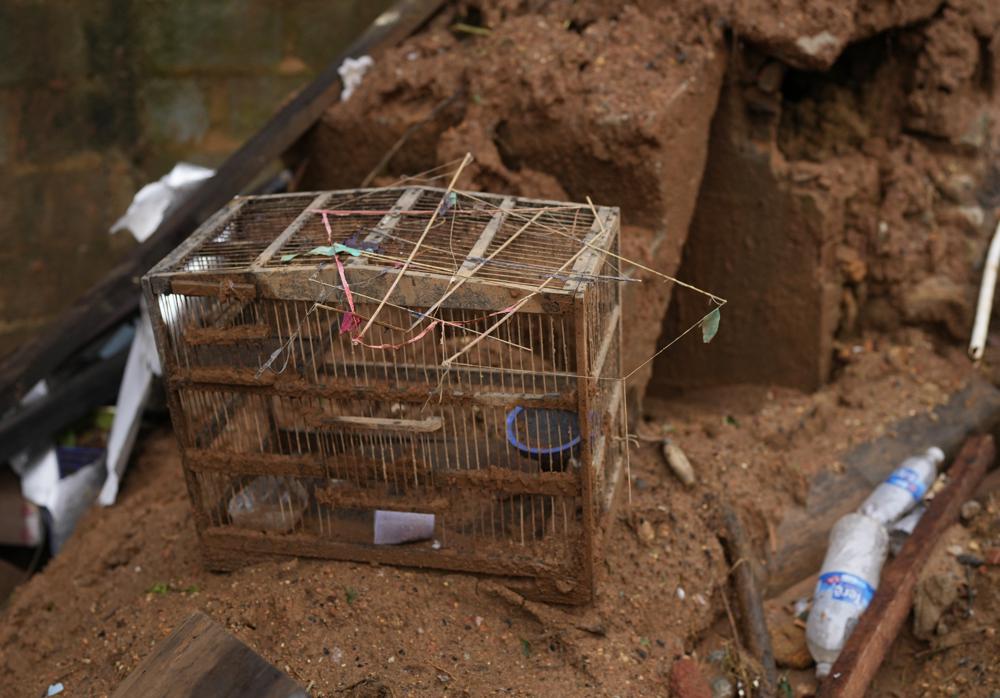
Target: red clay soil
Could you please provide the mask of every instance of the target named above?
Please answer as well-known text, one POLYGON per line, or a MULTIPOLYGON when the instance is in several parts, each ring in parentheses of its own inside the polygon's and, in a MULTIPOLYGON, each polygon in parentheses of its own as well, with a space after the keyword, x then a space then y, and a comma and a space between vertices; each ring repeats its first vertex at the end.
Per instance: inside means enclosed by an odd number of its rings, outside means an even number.
MULTIPOLYGON (((170 431, 161 428, 145 436, 118 505, 90 513, 60 556, 11 597, 0 622, 0 668, 5 678, 4 695, 35 695, 57 680, 67 685, 67 695, 107 695, 190 611, 201 609, 317 695, 421 695, 505 693, 515 695, 663 695, 674 659, 696 650, 725 614, 726 565, 717 535, 716 502, 723 496, 734 502, 748 527, 763 541, 783 510, 803 494, 805 478, 818 468, 833 466, 838 452, 882 432, 895 420, 931 409, 968 378, 967 364, 957 352, 940 355, 922 335, 913 332, 905 346, 877 342, 858 353, 839 381, 811 396, 789 390, 750 387, 654 402, 639 432, 648 439, 667 433, 688 452, 700 482, 687 490, 667 472, 657 444, 645 443, 632 453, 631 504, 624 504, 612 526, 594 606, 576 609, 516 603, 482 577, 370 565, 306 560, 261 564, 223 575, 203 569, 176 446, 170 431)), ((699 655, 707 677, 723 671, 699 655)))

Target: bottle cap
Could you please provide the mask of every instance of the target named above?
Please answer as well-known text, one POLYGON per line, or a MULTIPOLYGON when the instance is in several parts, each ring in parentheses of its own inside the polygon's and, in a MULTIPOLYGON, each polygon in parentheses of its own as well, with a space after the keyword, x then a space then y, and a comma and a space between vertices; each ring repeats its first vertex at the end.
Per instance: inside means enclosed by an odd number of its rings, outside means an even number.
POLYGON ((945 455, 943 451, 939 448, 935 446, 928 449, 926 455, 934 461, 935 465, 942 463, 945 459, 945 455))
POLYGON ((821 679, 826 678, 829 674, 832 667, 831 663, 827 662, 817 662, 816 667, 816 676, 821 679))

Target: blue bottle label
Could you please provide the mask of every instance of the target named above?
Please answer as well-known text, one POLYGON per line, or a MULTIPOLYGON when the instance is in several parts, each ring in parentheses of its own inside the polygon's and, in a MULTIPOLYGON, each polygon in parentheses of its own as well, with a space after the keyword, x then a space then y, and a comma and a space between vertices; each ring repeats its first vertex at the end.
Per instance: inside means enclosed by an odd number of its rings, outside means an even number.
POLYGON ((833 600, 840 601, 851 604, 861 609, 865 609, 871 601, 875 592, 874 588, 863 579, 855 575, 844 572, 829 572, 820 576, 817 588, 817 595, 824 592, 829 591, 833 600))
POLYGON ((901 467, 894 471, 885 482, 905 490, 912 496, 915 501, 919 502, 922 498, 927 489, 918 473, 914 470, 908 467, 901 467))

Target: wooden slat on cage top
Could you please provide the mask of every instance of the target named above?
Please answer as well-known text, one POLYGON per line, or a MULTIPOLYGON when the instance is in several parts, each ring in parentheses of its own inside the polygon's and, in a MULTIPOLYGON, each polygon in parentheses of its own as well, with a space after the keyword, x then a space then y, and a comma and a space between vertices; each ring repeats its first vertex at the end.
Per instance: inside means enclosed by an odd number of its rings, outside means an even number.
MULTIPOLYGON (((350 285, 361 285, 371 294, 385 293, 394 277, 393 273, 412 249, 429 216, 440 206, 446 191, 432 186, 241 197, 198 230, 190 240, 150 272, 156 292, 225 293, 219 283, 235 281, 253 284, 261 297, 313 300, 322 294, 322 286, 340 287, 337 270, 329 258, 307 254, 312 247, 330 242, 319 210, 331 206, 332 242, 344 242, 359 230, 367 232, 359 246, 364 249, 346 265, 350 285)), ((543 293, 522 309, 529 311, 581 291, 598 274, 618 209, 598 206, 596 219, 590 206, 458 191, 456 205, 438 219, 394 292, 394 302, 430 306, 501 309, 554 276, 563 283, 546 283, 543 293), (572 256, 578 255, 570 270, 559 271, 572 256), (448 294, 455 294, 450 303, 439 302, 448 294)))

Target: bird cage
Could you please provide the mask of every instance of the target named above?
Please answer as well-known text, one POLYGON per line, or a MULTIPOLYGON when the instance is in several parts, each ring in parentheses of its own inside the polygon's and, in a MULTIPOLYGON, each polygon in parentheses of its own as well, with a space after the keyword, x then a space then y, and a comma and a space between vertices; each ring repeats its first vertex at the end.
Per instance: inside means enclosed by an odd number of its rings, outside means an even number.
POLYGON ((583 603, 593 597, 594 557, 610 515, 626 449, 621 357, 621 306, 617 209, 421 187, 405 187, 235 198, 143 278, 199 536, 209 567, 228 570, 255 560, 291 555, 377 562, 501 575, 531 598, 583 603))

